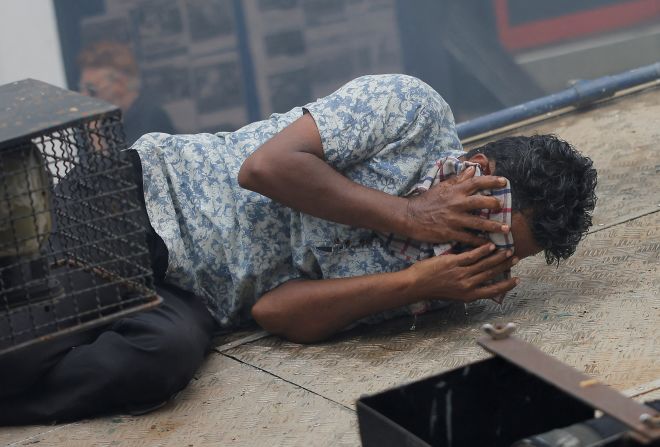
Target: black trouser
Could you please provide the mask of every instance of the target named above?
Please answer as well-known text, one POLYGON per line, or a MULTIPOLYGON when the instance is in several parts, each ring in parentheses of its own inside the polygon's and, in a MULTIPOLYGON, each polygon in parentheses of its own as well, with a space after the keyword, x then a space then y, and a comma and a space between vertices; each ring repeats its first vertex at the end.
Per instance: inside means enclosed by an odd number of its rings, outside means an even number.
MULTIPOLYGON (((11 425, 72 420, 110 412, 141 412, 157 407, 186 386, 201 363, 210 346, 215 327, 214 320, 200 299, 173 286, 160 283, 156 289, 164 301, 156 309, 131 315, 99 328, 72 334, 36 344, 0 357, 0 425, 11 425)), ((163 277, 167 262, 167 251, 161 239, 151 230, 148 241, 156 278, 163 277)), ((131 155, 136 163, 136 173, 141 180, 141 169, 135 155, 131 155)))

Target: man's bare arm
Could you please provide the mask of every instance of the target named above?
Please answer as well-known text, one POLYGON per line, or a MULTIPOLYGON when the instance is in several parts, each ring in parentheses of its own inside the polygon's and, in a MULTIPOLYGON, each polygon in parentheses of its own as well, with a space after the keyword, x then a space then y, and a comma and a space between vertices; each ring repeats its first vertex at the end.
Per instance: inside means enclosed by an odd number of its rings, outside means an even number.
POLYGON ((453 240, 479 246, 485 241, 464 230, 468 228, 490 232, 507 232, 509 227, 471 215, 470 210, 484 208, 498 209, 500 205, 496 197, 472 196, 477 190, 502 186, 502 179, 489 176, 470 178, 475 173, 468 171, 455 183, 441 184, 412 200, 387 194, 358 184, 341 175, 325 162, 320 136, 312 115, 306 114, 264 144, 243 163, 238 178, 240 186, 252 190, 299 211, 330 221, 383 232, 392 232, 428 242, 446 242, 453 240))
POLYGON ((252 316, 266 330, 295 342, 310 343, 324 339, 363 317, 426 299, 440 299, 467 302, 496 296, 511 290, 519 281, 514 278, 488 286, 483 286, 484 282, 492 279, 518 262, 511 254, 503 251, 491 254, 495 246, 488 244, 458 255, 444 255, 420 261, 404 271, 338 279, 312 280, 298 280, 290 281, 265 294, 252 308, 252 316))

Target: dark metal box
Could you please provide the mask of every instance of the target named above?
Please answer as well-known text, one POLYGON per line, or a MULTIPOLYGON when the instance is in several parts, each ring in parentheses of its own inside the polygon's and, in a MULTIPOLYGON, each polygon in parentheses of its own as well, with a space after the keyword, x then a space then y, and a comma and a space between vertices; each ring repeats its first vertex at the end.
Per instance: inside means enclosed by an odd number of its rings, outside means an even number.
MULTIPOLYGON (((591 445, 615 447, 646 445, 660 446, 658 415, 653 408, 636 403, 594 379, 589 378, 514 337, 505 336, 506 340, 478 340, 481 345, 498 356, 481 361, 406 385, 359 399, 357 409, 362 444, 367 447, 425 447, 429 446, 450 447, 508 447, 524 438, 573 425, 594 418, 596 410, 603 410, 620 429, 617 434, 591 445)), ((564 446, 579 444, 556 444, 564 446)))
POLYGON ((417 446, 470 447, 480 446, 507 447, 525 437, 592 418, 595 410, 571 396, 503 359, 495 357, 434 376, 414 383, 360 399, 357 404, 358 415, 363 445, 371 447, 417 446))

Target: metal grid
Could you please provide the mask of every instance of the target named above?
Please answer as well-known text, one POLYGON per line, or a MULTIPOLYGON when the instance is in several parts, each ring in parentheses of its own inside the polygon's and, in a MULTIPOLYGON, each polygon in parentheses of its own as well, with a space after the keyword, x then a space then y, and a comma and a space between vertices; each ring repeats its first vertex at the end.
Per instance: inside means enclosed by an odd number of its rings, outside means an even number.
POLYGON ((146 243, 146 218, 137 193, 136 173, 131 162, 121 150, 125 147, 119 110, 78 120, 63 127, 52 129, 7 143, 0 142, 0 354, 66 333, 106 323, 115 318, 156 305, 159 300, 153 288, 149 254, 146 243))

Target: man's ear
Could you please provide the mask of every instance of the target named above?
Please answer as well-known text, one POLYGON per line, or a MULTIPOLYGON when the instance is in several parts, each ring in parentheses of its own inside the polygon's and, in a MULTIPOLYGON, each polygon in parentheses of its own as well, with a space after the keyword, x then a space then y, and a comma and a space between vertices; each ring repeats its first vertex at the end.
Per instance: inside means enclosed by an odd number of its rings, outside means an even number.
POLYGON ((479 153, 466 160, 473 163, 477 163, 480 165, 483 175, 491 175, 494 168, 493 163, 491 163, 489 159, 486 155, 479 153))

